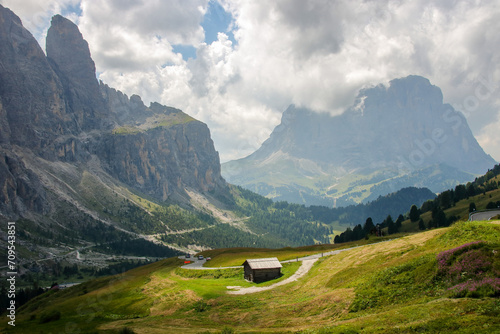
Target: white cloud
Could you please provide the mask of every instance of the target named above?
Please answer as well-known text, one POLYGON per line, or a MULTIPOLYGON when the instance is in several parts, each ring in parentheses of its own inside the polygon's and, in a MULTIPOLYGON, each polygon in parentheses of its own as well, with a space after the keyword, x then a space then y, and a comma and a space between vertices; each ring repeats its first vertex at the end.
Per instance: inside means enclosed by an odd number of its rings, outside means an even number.
POLYGON ((122 72, 137 71, 152 71, 156 66, 183 64, 182 55, 172 52, 172 45, 178 44, 197 45, 204 40, 204 33, 200 23, 206 10, 207 0, 201 0, 183 1, 179 0, 161 1, 127 1, 81 0, 81 6, 83 14, 80 18, 78 24, 81 31, 89 43, 94 60, 102 72, 110 70, 122 72))
MULTIPOLYGON (((260 146, 279 121, 281 113, 291 103, 338 114, 352 104, 360 88, 413 74, 425 76, 442 89, 445 100, 465 112, 472 129, 488 153, 500 161, 500 140, 494 130, 497 123, 500 101, 500 34, 500 3, 494 0, 475 2, 459 0, 453 2, 381 0, 332 1, 322 0, 276 0, 270 1, 220 0, 225 9, 232 14, 234 21, 232 25, 236 44, 232 44, 225 34, 220 34, 218 40, 206 45, 201 24, 209 0, 131 1, 81 0, 82 16, 74 18, 88 42, 101 79, 108 84, 129 94, 138 93, 146 101, 157 101, 180 108, 207 123, 223 160, 245 156, 260 146), (186 62, 171 49, 174 44, 187 44, 197 47, 197 59, 186 62), (483 81, 490 82, 491 90, 485 91, 483 81)), ((40 8, 40 12, 52 14, 58 9, 75 4, 75 0, 44 1, 38 0, 23 1, 2 0, 20 8, 25 25, 43 26, 35 18, 32 24, 29 18, 47 16, 33 14, 40 8)))

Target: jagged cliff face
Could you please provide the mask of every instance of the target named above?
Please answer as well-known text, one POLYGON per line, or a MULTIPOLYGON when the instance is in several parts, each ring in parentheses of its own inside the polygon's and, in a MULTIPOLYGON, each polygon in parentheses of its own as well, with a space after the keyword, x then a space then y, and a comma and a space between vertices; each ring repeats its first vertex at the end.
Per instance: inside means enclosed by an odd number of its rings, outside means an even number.
POLYGON ((40 150, 46 148, 59 135, 65 134, 72 130, 66 123, 72 121, 67 117, 62 94, 63 88, 59 79, 53 71, 40 47, 30 33, 22 27, 21 22, 17 16, 9 10, 2 7, 0 11, 0 57, 1 61, 0 78, 1 120, 0 143, 5 144, 13 144, 40 150))
POLYGON ((86 131, 94 129, 104 129, 108 126, 111 126, 110 122, 109 113, 101 96, 98 83, 96 79, 96 70, 95 65, 91 57, 88 45, 74 23, 59 15, 52 17, 51 25, 47 33, 46 46, 47 58, 55 72, 62 82, 64 90, 64 99, 66 103, 66 108, 69 113, 73 115, 79 131, 86 131))
POLYGON ((161 200, 166 200, 172 193, 182 191, 186 186, 204 192, 224 187, 225 183, 220 175, 220 163, 218 154, 215 150, 208 127, 203 123, 192 118, 179 110, 153 103, 150 107, 146 107, 138 96, 133 96, 129 99, 119 92, 101 83, 101 91, 111 111, 116 117, 121 126, 115 128, 111 133, 107 133, 98 144, 96 152, 109 167, 110 173, 116 176, 119 180, 161 200))
POLYGON ((408 186, 428 187, 437 193, 462 182, 473 180, 475 174, 483 174, 496 163, 483 151, 472 134, 465 118, 450 105, 444 104, 441 90, 426 79, 416 75, 391 81, 388 87, 382 85, 361 91, 353 105, 341 115, 333 117, 326 113, 320 114, 307 109, 291 106, 283 113, 282 122, 275 129, 268 140, 253 154, 246 158, 223 164, 223 174, 229 182, 245 186, 263 195, 291 201, 310 204, 345 205, 373 199, 408 186))
POLYGON ((215 150, 207 126, 176 109, 163 106, 155 103, 147 108, 138 96, 127 96, 97 81, 95 74, 95 67, 86 41, 72 22, 58 15, 53 18, 47 35, 46 56, 31 34, 25 29, 17 16, 8 9, 0 6, 0 115, 0 214, 9 217, 23 216, 33 212, 45 214, 50 211, 51 203, 47 199, 47 191, 56 192, 47 180, 58 176, 35 165, 44 166, 43 160, 55 166, 74 166, 79 171, 99 171, 116 180, 159 200, 165 200, 173 195, 182 193, 186 187, 201 192, 225 188, 225 183, 220 174, 219 156, 215 150))

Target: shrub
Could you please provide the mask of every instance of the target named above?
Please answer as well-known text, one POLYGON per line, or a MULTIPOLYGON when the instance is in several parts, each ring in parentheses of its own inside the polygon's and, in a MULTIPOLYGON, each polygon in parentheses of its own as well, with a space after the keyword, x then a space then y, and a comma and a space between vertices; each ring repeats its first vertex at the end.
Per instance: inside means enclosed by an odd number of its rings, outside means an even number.
POLYGON ((206 311, 210 309, 210 305, 206 303, 203 299, 201 299, 194 303, 193 309, 197 312, 202 312, 206 311))
POLYGON ((220 333, 221 334, 233 334, 235 333, 234 329, 233 329, 229 327, 224 327, 220 333))
POLYGON ((486 243, 483 241, 474 241, 476 242, 471 242, 449 250, 439 253, 437 257, 438 265, 438 273, 446 273, 448 267, 455 258, 463 253, 473 249, 477 249, 483 247, 486 243))
POLYGON ((61 314, 59 311, 55 310, 50 310, 52 311, 47 311, 42 313, 40 316, 40 318, 39 323, 41 324, 59 320, 61 316, 61 314))
POLYGON ((228 278, 243 277, 243 268, 220 269, 210 270, 206 270, 200 269, 202 270, 187 269, 177 268, 175 272, 178 275, 182 277, 189 278, 215 279, 223 279, 228 278))
POLYGON ((128 327, 125 327, 123 328, 117 333, 122 334, 135 334, 135 333, 132 329, 128 327))

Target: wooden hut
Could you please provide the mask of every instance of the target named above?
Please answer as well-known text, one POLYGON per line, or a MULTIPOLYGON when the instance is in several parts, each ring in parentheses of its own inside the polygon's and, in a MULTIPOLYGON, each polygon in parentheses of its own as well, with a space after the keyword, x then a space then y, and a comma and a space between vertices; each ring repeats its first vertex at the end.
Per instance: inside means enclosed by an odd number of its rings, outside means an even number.
POLYGON ((249 281, 254 282, 261 282, 277 278, 281 276, 281 270, 282 266, 278 259, 276 257, 272 258, 252 259, 248 259, 243 263, 244 271, 244 278, 249 281))

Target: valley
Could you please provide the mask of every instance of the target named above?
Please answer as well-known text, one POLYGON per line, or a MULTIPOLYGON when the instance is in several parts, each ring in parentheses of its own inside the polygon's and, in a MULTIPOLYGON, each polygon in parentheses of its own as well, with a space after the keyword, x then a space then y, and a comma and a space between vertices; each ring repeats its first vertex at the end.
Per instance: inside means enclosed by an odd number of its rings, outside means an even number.
MULTIPOLYGON (((496 332, 499 328, 500 305, 497 298, 487 295, 481 298, 457 298, 452 296, 445 278, 438 275, 436 260, 442 252, 480 239, 497 250, 500 233, 500 221, 487 222, 462 222, 447 228, 436 229, 363 246, 319 258, 308 273, 297 280, 265 291, 242 295, 228 294, 228 287, 239 286, 246 289, 254 284, 242 280, 242 269, 212 270, 179 270, 180 261, 175 258, 154 263, 116 276, 104 278, 67 289, 47 294, 28 304, 20 310, 19 325, 11 333, 22 332, 36 324, 37 328, 49 331, 59 331, 69 324, 74 328, 86 332, 94 330, 111 333, 125 327, 137 333, 160 333, 164 332, 211 333, 220 330, 231 330, 236 333, 339 333, 363 331, 367 333, 426 331, 450 332, 459 327, 463 333, 496 332), (41 307, 45 312, 60 312, 60 320, 40 324, 41 307)), ((210 251, 202 253, 222 265, 246 259, 249 251, 261 257, 272 256, 274 251, 241 249, 213 255, 210 251)), ((293 262, 283 268, 282 282, 299 269, 299 263, 293 262)), ((289 249, 289 257, 301 251, 289 249)), ((264 287, 276 283, 272 281, 257 286, 264 287)))

